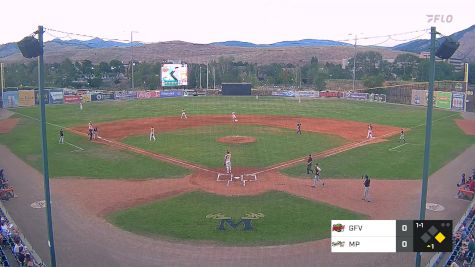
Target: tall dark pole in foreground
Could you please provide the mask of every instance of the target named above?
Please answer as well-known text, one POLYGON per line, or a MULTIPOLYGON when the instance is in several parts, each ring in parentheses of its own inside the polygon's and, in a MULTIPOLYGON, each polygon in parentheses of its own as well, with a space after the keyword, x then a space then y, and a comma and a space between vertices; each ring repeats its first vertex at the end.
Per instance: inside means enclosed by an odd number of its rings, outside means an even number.
MULTIPOLYGON (((425 144, 424 158, 422 179, 421 202, 420 207, 420 211, 419 220, 425 220, 426 200, 427 196, 428 176, 429 172, 430 152, 431 133, 432 125, 433 96, 434 89, 435 71, 435 54, 436 32, 436 28, 431 26, 431 34, 430 57, 429 79, 428 98, 427 113, 426 117, 425 144)), ((416 255, 416 267, 420 267, 421 263, 421 254, 419 251, 416 255)))
POLYGON ((38 26, 38 39, 40 46, 40 54, 38 58, 38 80, 40 102, 41 120, 41 127, 42 149, 43 163, 44 185, 45 197, 47 216, 48 238, 48 243, 50 251, 50 255, 51 267, 56 267, 55 248, 54 243, 54 239, 52 217, 51 200, 50 195, 49 176, 47 148, 46 121, 45 107, 44 82, 44 72, 43 49, 43 26, 38 26))

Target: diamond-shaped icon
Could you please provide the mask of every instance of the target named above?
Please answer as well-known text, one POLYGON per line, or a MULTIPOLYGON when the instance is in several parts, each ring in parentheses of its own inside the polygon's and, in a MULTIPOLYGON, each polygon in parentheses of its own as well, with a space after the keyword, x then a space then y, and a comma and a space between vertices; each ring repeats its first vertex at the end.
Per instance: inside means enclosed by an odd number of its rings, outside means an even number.
POLYGON ((430 239, 431 238, 429 234, 425 233, 420 237, 424 242, 425 243, 427 243, 430 239))
POLYGON ((440 243, 444 242, 442 241, 445 240, 446 237, 440 232, 435 236, 435 239, 440 243))

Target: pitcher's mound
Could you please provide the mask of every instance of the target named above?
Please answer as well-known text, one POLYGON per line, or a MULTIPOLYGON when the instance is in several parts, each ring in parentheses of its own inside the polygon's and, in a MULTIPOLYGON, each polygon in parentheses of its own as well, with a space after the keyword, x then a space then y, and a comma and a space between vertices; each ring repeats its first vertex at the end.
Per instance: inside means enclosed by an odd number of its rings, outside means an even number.
POLYGON ((238 144, 251 143, 256 142, 256 138, 255 137, 245 136, 226 136, 217 139, 218 142, 232 144, 238 144))

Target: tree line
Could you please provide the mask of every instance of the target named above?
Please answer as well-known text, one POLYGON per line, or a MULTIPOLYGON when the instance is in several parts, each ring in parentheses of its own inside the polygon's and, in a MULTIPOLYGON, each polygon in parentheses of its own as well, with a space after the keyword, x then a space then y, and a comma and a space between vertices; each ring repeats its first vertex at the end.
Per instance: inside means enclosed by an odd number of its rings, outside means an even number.
MULTIPOLYGON (((308 63, 301 65, 275 63, 266 65, 259 65, 222 57, 207 64, 188 64, 188 88, 218 87, 222 82, 249 82, 254 86, 267 85, 299 86, 314 87, 320 90, 325 89, 325 82, 329 79, 353 79, 353 66, 355 66, 355 78, 362 81, 364 85, 370 88, 380 86, 386 81, 410 81, 421 82, 428 81, 429 65, 429 60, 420 58, 412 54, 399 54, 392 63, 384 59, 380 53, 371 51, 357 53, 355 58, 351 58, 346 65, 320 62, 317 57, 312 57, 308 63)), ((75 88, 98 88, 127 89, 131 87, 131 63, 115 60, 93 64, 90 60, 74 61, 66 59, 60 63, 45 64, 45 86, 50 87, 75 88)), ((36 61, 31 63, 13 64, 7 65, 5 69, 5 83, 7 87, 36 87, 38 70, 36 61)), ((163 63, 134 62, 134 82, 135 88, 144 89, 156 89, 160 87, 160 70, 163 63)), ((456 72, 453 66, 445 62, 436 62, 436 80, 463 80, 463 72, 456 72)), ((471 64, 469 82, 475 83, 475 67, 471 64)))

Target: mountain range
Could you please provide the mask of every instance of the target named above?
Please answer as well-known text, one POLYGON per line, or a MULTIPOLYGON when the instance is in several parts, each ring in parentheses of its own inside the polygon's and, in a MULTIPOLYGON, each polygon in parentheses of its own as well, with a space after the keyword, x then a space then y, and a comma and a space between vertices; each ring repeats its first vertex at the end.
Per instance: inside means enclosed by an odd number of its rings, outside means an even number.
MULTIPOLYGON (((169 60, 179 60, 192 63, 205 63, 211 60, 217 60, 221 57, 232 57, 236 60, 260 64, 283 63, 301 64, 309 61, 315 55, 320 61, 341 64, 345 60, 353 56, 354 48, 351 44, 330 40, 305 39, 293 41, 285 41, 269 44, 256 44, 248 42, 236 41, 215 42, 208 44, 197 44, 180 41, 174 41, 146 44, 134 41, 134 61, 161 62, 169 60)), ((73 60, 90 60, 95 63, 116 59, 126 62, 131 60, 130 43, 103 40, 99 38, 88 40, 68 40, 54 39, 45 43, 45 62, 60 62, 66 58, 73 60)), ((373 50, 381 53, 385 59, 394 59, 397 55, 405 52, 418 53, 429 50, 430 39, 420 39, 397 45, 393 47, 370 47, 358 46, 357 51, 373 50)), ((450 37, 460 42, 461 45, 453 57, 462 59, 467 62, 475 62, 475 24, 467 29, 454 33, 450 37)), ((8 63, 19 62, 27 62, 28 59, 23 58, 15 43, 8 43, 0 46, 0 61, 8 63)))

